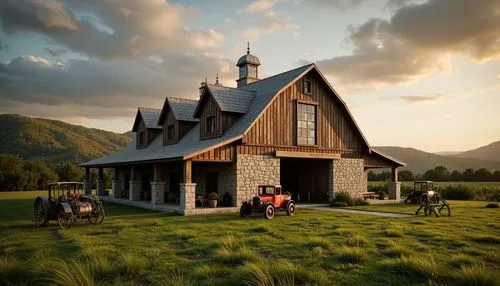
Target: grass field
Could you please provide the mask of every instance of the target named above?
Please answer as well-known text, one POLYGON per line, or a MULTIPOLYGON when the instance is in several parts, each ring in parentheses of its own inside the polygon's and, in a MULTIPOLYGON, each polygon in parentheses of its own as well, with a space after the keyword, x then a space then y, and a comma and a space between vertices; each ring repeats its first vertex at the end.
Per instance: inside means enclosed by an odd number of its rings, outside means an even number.
MULTIPOLYGON (((33 199, 38 192, 0 193, 0 284, 29 285, 45 283, 51 285, 350 285, 474 285, 499 285, 500 259, 500 209, 485 208, 486 202, 468 201, 451 201, 453 216, 439 218, 429 217, 391 218, 298 209, 295 217, 280 215, 268 222, 259 216, 243 219, 236 214, 189 217, 172 216, 110 203, 104 204, 107 216, 102 225, 77 224, 68 230, 59 230, 54 221, 47 228, 35 228, 31 221, 33 199)), ((415 206, 367 206, 359 208, 414 213, 415 206)))
MULTIPOLYGON (((465 184, 474 187, 500 187, 500 182, 433 182, 435 186, 441 187, 449 185, 465 184)), ((368 184, 371 185, 380 185, 387 184, 386 182, 376 181, 369 181, 368 184)), ((413 187, 414 182, 412 181, 408 181, 406 182, 400 182, 404 185, 409 187, 413 187)))

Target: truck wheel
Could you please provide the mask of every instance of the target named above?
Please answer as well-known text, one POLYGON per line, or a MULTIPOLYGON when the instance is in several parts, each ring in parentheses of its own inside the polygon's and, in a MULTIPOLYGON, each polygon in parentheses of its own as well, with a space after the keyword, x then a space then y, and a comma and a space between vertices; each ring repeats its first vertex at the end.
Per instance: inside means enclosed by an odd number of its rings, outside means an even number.
POLYGON ((240 208, 240 216, 243 218, 250 215, 251 214, 251 210, 249 205, 247 204, 242 204, 240 208))
POLYGON ((264 212, 264 217, 267 219, 272 219, 274 217, 275 211, 274 207, 271 205, 267 205, 264 212))
POLYGON ((293 216, 295 213, 295 203, 291 202, 290 202, 287 207, 287 208, 286 212, 288 216, 293 216))

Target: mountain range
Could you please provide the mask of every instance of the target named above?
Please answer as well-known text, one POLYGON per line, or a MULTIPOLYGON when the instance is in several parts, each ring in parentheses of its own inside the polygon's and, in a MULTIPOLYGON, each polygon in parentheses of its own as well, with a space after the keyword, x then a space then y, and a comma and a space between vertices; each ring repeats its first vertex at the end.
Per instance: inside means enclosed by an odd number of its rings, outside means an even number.
MULTIPOLYGON (((130 131, 122 134, 91 128, 69 124, 61 121, 27 117, 14 114, 0 114, 0 153, 18 154, 25 159, 40 159, 52 164, 68 161, 78 163, 120 151, 136 136, 130 131)), ((375 148, 406 163, 406 168, 416 173, 422 173, 439 165, 445 166, 450 170, 458 170, 462 171, 468 168, 478 169, 485 168, 492 170, 500 170, 500 140, 470 151, 460 152, 440 152, 440 154, 429 153, 412 148, 407 148, 392 146, 380 146, 375 148)))

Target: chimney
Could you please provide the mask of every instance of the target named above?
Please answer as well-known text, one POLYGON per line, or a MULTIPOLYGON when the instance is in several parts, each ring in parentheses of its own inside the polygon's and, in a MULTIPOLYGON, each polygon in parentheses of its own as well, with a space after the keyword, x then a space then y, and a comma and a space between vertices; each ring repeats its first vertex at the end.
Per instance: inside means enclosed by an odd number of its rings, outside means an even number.
POLYGON ((205 82, 201 82, 201 84, 199 89, 199 93, 200 99, 205 89, 206 85, 206 80, 205 82))

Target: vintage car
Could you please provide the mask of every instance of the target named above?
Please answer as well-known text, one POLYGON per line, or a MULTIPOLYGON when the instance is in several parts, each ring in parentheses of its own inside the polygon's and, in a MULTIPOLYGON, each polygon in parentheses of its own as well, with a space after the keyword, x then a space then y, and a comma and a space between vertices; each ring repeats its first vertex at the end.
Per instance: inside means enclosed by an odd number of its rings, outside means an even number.
POLYGON ((65 229, 70 228, 73 222, 78 221, 83 221, 87 220, 93 224, 100 224, 104 219, 105 213, 101 202, 97 196, 93 195, 80 195, 83 188, 83 183, 79 182, 54 182, 48 184, 48 197, 42 197, 38 196, 35 200, 34 207, 34 221, 35 225, 40 227, 48 225, 49 220, 57 220, 59 227, 65 229))
POLYGON ((440 198, 437 192, 433 190, 433 181, 414 181, 414 189, 410 192, 405 201, 406 204, 417 204, 438 203, 440 198))
POLYGON ((287 215, 292 216, 295 214, 295 202, 291 199, 291 195, 287 193, 282 193, 282 185, 258 185, 258 195, 252 198, 251 200, 243 202, 240 208, 240 213, 241 217, 245 217, 254 214, 263 214, 266 219, 272 219, 277 211, 286 211, 287 215))

